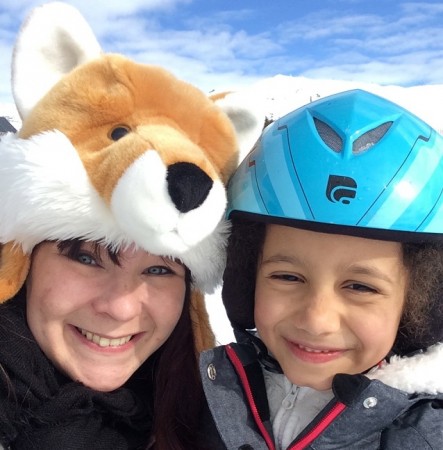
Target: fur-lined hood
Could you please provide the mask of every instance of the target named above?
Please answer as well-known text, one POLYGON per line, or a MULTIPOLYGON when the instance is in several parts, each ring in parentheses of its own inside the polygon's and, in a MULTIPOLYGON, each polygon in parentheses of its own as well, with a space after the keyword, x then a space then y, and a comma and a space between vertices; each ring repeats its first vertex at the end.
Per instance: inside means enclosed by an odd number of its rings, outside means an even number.
POLYGON ((441 374, 443 373, 443 342, 432 346, 426 350, 412 355, 403 357, 395 355, 374 368, 366 374, 371 379, 378 380, 389 386, 406 392, 410 394, 430 394, 435 395, 439 393, 443 393, 443 378, 441 374))

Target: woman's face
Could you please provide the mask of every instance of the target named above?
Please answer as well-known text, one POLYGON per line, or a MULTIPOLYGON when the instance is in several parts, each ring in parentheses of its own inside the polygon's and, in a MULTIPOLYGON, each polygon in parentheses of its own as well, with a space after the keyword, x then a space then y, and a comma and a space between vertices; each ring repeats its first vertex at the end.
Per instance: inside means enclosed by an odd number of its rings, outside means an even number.
POLYGON ((27 320, 34 337, 45 354, 63 373, 91 388, 102 391, 111 391, 123 385, 132 375, 169 337, 179 320, 183 307, 186 287, 184 266, 170 259, 152 255, 140 250, 127 249, 119 253, 119 264, 114 263, 109 256, 107 250, 92 243, 82 243, 80 251, 73 256, 68 250, 59 250, 57 243, 47 242, 41 244, 34 250, 30 272, 27 283, 27 320))
POLYGON ((295 384, 307 386, 320 390, 329 389, 335 374, 340 373, 354 374, 363 372, 380 362, 390 352, 396 336, 404 304, 407 281, 407 271, 403 264, 402 250, 400 243, 380 241, 340 235, 326 234, 270 224, 267 229, 262 255, 258 265, 255 302, 255 322, 260 336, 270 351, 279 362, 286 376, 295 384))

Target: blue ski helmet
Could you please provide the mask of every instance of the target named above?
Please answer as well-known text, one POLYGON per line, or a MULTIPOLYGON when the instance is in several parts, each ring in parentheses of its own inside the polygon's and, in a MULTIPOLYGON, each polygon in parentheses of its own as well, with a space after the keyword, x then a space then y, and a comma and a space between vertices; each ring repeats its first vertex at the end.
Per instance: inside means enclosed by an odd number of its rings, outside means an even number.
POLYGON ((443 239, 443 137, 420 119, 394 103, 364 91, 353 90, 328 97, 297 109, 268 126, 250 153, 240 165, 230 182, 228 189, 228 217, 234 220, 227 251, 227 263, 223 279, 222 298, 228 316, 239 340, 243 339, 246 330, 255 328, 254 313, 256 268, 260 250, 260 240, 265 239, 266 230, 260 223, 273 223, 329 233, 337 233, 369 238, 404 242, 407 248, 428 249, 434 255, 436 265, 425 269, 434 273, 422 277, 429 292, 429 310, 424 312, 425 327, 418 329, 406 322, 401 323, 392 349, 402 355, 443 341, 441 322, 443 307, 442 257, 443 239), (426 280, 436 273, 435 281, 428 286, 426 280))
POLYGON ((370 238, 403 241, 429 240, 443 237, 443 137, 420 119, 401 107, 383 98, 361 90, 352 90, 327 97, 297 109, 268 126, 255 146, 238 168, 229 185, 228 218, 237 214, 259 220, 319 231, 347 234, 370 238))

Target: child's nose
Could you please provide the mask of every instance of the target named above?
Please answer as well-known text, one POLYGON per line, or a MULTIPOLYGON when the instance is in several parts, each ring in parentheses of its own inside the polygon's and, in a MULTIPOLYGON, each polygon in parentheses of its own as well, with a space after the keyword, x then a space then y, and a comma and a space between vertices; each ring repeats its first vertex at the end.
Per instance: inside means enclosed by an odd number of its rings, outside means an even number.
POLYGON ((339 306, 333 292, 322 291, 320 292, 312 292, 308 297, 304 299, 303 305, 298 313, 297 326, 312 335, 321 335, 336 332, 340 329, 341 323, 341 315, 339 306))
POLYGON ((95 300, 93 306, 95 311, 100 314, 105 314, 117 321, 124 322, 129 321, 141 315, 143 306, 143 299, 146 293, 143 285, 135 282, 114 280, 116 281, 110 283, 107 290, 95 300))

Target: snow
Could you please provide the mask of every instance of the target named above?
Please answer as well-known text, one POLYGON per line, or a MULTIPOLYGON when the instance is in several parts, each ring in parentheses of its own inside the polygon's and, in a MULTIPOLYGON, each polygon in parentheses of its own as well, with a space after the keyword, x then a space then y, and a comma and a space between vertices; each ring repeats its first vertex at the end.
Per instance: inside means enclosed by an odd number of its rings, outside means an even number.
MULTIPOLYGON (((352 81, 317 79, 277 75, 270 78, 264 79, 247 88, 243 88, 239 94, 262 110, 269 119, 276 119, 301 106, 322 97, 346 90, 360 88, 371 92, 391 100, 411 111, 434 127, 437 131, 443 134, 443 114, 439 111, 443 101, 443 84, 404 87, 392 85, 388 86, 352 81)), ((226 343, 233 340, 233 335, 223 307, 219 289, 214 294, 207 296, 206 301, 212 327, 213 327, 218 343, 226 343)), ((14 105, 6 104, 0 104, 0 116, 6 116, 14 126, 18 129, 21 123, 14 105)))
POLYGON ((299 107, 323 97, 351 89, 363 89, 391 100, 411 111, 435 128, 438 132, 443 133, 443 117, 440 111, 443 99, 443 84, 435 85, 427 85, 404 87, 392 85, 384 86, 368 83, 338 80, 311 79, 303 77, 296 77, 278 75, 260 81, 241 91, 242 96, 249 97, 262 105, 267 116, 272 119, 280 117, 299 107))

